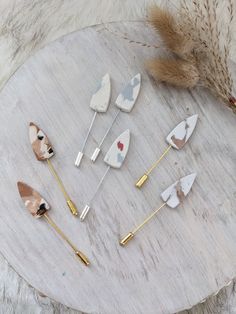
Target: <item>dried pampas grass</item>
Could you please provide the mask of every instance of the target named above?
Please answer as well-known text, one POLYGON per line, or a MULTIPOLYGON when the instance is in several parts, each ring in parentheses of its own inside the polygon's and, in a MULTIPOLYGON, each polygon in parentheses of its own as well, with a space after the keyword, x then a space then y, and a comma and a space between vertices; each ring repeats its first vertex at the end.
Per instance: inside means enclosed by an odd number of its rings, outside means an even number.
POLYGON ((180 10, 174 15, 168 11, 156 6, 150 8, 148 17, 148 21, 159 34, 166 48, 174 54, 175 59, 156 58, 147 62, 147 66, 148 70, 153 77, 159 81, 168 83, 178 87, 187 88, 191 88, 198 85, 203 86, 211 90, 216 96, 221 98, 226 104, 236 112, 236 101, 232 94, 233 85, 228 63, 229 57, 229 49, 231 40, 230 31, 230 26, 233 20, 234 11, 233 6, 233 0, 227 0, 227 6, 224 1, 222 8, 218 0, 214 0, 190 1, 182 0, 180 10), (224 21, 224 27, 221 27, 221 12, 226 6, 227 10, 227 21, 224 21))
POLYGON ((184 60, 172 60, 162 59, 158 59, 151 60, 146 63, 146 65, 149 71, 152 76, 157 78, 158 80, 163 82, 167 82, 178 87, 185 88, 191 88, 197 85, 199 81, 199 73, 197 69, 195 64, 189 62, 184 60))
POLYGON ((183 32, 180 32, 179 26, 176 20, 172 14, 166 10, 159 8, 161 7, 153 6, 149 10, 148 21, 159 34, 167 48, 178 55, 179 57, 183 57, 187 56, 192 51, 193 47, 193 43, 190 39, 185 36, 183 32))

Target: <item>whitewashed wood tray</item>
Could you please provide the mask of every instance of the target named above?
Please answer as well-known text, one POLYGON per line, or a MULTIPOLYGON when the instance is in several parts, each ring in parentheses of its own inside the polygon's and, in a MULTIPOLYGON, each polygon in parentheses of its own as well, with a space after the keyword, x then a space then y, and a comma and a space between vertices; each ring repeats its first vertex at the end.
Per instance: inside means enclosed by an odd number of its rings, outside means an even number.
MULTIPOLYGON (((0 251, 20 275, 42 293, 70 307, 90 313, 172 313, 192 306, 219 289, 236 275, 236 216, 235 212, 236 192, 235 176, 236 172, 236 117, 214 98, 202 90, 190 92, 155 84, 146 73, 143 62, 148 58, 155 56, 159 51, 133 45, 100 28, 94 27, 71 34, 49 45, 28 60, 10 80, 0 95, 1 112, 0 121, 1 182, 0 241, 0 251), (52 161, 61 175, 71 197, 81 210, 89 198, 106 168, 101 156, 94 166, 85 157, 80 169, 75 168, 74 161, 93 114, 89 107, 90 98, 100 79, 106 72, 110 73, 112 81, 112 103, 107 114, 99 117, 85 152, 90 156, 115 113, 114 101, 122 87, 139 71, 142 75, 142 88, 137 102, 131 114, 121 113, 105 143, 103 153, 107 150, 117 135, 128 127, 132 134, 130 150, 122 170, 111 171, 104 184, 86 221, 82 223, 71 215, 66 207, 63 197, 45 163, 37 162, 32 152, 28 137, 28 123, 33 120, 46 132, 53 144, 56 154, 52 161), (17 191, 16 183, 19 179, 25 181, 42 193, 52 206, 51 216, 81 250, 88 254, 92 267, 86 268, 76 259, 67 247, 44 222, 32 218, 26 211, 17 191), (125 248, 119 247, 118 240, 160 203, 160 192, 175 180, 193 171, 197 172, 198 176, 191 193, 182 206, 176 210, 164 209, 125 248), (199 123, 191 139, 182 151, 172 151, 161 164, 141 191, 134 187, 135 181, 166 147, 164 138, 174 126, 186 117, 195 113, 199 113, 199 123)), ((142 23, 113 24, 112 28, 127 32, 130 37, 152 43, 157 37, 142 23)))

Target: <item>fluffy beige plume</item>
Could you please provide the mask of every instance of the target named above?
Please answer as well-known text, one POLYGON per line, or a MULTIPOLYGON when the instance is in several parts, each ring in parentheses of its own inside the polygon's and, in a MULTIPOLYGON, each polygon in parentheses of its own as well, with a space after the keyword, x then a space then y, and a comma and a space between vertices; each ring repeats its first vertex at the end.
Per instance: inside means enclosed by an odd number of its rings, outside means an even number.
POLYGON ((171 51, 175 53, 180 57, 184 58, 192 52, 193 48, 193 43, 191 39, 187 37, 181 32, 179 27, 177 21, 171 13, 157 6, 152 6, 149 11, 148 17, 148 21, 159 34, 162 39, 164 43, 171 51))
POLYGON ((154 59, 147 62, 146 65, 148 69, 150 74, 157 80, 163 82, 168 83, 175 86, 183 88, 191 88, 197 85, 199 79, 199 75, 197 67, 192 63, 179 59, 177 60, 163 59, 157 58, 159 59, 154 59))

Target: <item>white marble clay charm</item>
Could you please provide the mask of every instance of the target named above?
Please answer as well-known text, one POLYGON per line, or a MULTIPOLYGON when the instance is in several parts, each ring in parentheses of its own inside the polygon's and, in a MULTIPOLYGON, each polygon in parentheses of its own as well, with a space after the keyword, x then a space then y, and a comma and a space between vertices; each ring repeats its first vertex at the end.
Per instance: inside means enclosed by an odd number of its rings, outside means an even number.
POLYGON ((110 103, 111 91, 111 83, 109 74, 107 74, 102 78, 101 82, 95 92, 92 96, 90 103, 90 108, 95 111, 89 128, 88 130, 80 151, 79 152, 75 161, 75 166, 79 167, 80 164, 83 157, 84 153, 83 154, 88 139, 95 121, 98 112, 99 113, 105 113, 107 110, 110 103))
POLYGON ((101 147, 106 138, 110 131, 118 116, 121 111, 128 113, 132 110, 135 104, 140 91, 141 85, 141 73, 137 73, 131 80, 128 84, 118 96, 115 103, 116 107, 119 109, 116 114, 111 124, 105 133, 97 148, 95 150, 91 157, 91 161, 95 162, 101 150, 101 147))
POLYGON ((182 149, 191 136, 196 126, 197 121, 198 119, 198 115, 196 114, 187 118, 178 124, 169 134, 166 138, 166 140, 169 145, 160 157, 145 173, 136 183, 136 187, 141 188, 142 186, 147 180, 150 174, 157 166, 160 162, 170 150, 172 148, 179 150, 182 149))
POLYGON ((110 168, 114 168, 119 169, 122 165, 128 152, 130 140, 130 132, 128 129, 122 133, 114 142, 106 154, 104 158, 104 161, 108 166, 96 189, 90 201, 84 208, 80 216, 81 221, 83 221, 88 213, 91 207, 91 205, 99 189, 103 182, 105 177, 110 169, 110 168))
POLYGON ((54 151, 50 142, 47 136, 46 135, 35 123, 31 122, 29 125, 29 136, 33 151, 36 157, 39 161, 47 161, 47 163, 51 171, 57 182, 57 183, 61 190, 66 200, 67 205, 69 208, 72 214, 76 216, 78 215, 77 209, 75 205, 70 198, 64 186, 51 161, 50 158, 54 156, 54 151))
POLYGON ((18 182, 17 184, 19 193, 25 205, 25 206, 31 214, 33 216, 36 218, 40 218, 43 217, 51 226, 68 244, 72 249, 76 255, 87 267, 89 264, 89 262, 86 256, 80 251, 76 249, 76 248, 66 236, 62 231, 49 216, 48 213, 49 208, 50 210, 50 206, 46 200, 35 190, 24 182, 18 182))
POLYGON ((139 230, 155 216, 160 209, 167 205, 168 206, 172 208, 175 208, 183 202, 185 198, 188 194, 194 182, 196 177, 196 173, 193 173, 184 177, 183 177, 167 188, 161 195, 162 199, 164 202, 160 207, 155 210, 139 225, 130 232, 124 237, 120 240, 120 245, 125 246, 134 236, 139 230))

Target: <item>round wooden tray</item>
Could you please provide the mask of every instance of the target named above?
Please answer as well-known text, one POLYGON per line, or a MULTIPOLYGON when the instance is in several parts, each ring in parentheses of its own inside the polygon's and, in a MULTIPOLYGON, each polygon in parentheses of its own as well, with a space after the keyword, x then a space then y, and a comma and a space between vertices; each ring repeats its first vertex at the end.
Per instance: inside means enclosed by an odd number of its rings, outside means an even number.
MULTIPOLYGON (((236 215, 234 209, 236 198, 235 176, 236 172, 236 135, 235 128, 236 116, 214 98, 202 90, 194 91, 181 91, 162 85, 157 86, 148 76, 144 67, 145 60, 160 53, 155 49, 142 47, 131 44, 98 27, 93 27, 68 35, 47 46, 26 62, 10 80, 0 95, 1 110, 0 123, 1 176, 0 251, 19 274, 34 287, 46 295, 72 308, 92 313, 172 313, 192 306, 222 287, 236 274, 236 215), (115 114, 114 101, 122 87, 139 71, 142 75, 142 86, 138 100, 131 114, 121 113, 103 147, 103 155, 117 136, 128 127, 131 131, 131 146, 122 170, 111 170, 102 187, 87 220, 83 224, 71 215, 66 206, 62 195, 46 164, 35 160, 28 138, 28 123, 33 120, 46 132, 53 144, 56 154, 52 161, 62 178, 71 197, 81 209, 91 196, 106 167, 101 155, 96 164, 91 164, 88 157, 84 159, 80 169, 75 168, 74 161, 85 135, 93 114, 89 107, 90 97, 101 78, 106 72, 110 73, 112 81, 112 101, 107 114, 99 116, 85 152, 90 156, 115 114), (44 221, 34 220, 27 212, 18 194, 16 183, 20 179, 33 186, 48 200, 52 207, 51 216, 79 248, 88 255, 91 261, 91 267, 86 268, 76 259, 64 242, 60 240, 44 221), (174 210, 165 207, 125 248, 119 246, 119 238, 128 232, 152 210, 161 204, 160 192, 180 177, 195 171, 199 174, 192 191, 182 206, 174 210), (135 181, 166 147, 165 137, 174 126, 186 117, 195 113, 199 113, 199 121, 193 136, 182 151, 171 151, 161 163, 142 190, 137 190, 134 186, 135 181)), ((155 35, 142 23, 113 24, 112 28, 128 33, 131 38, 151 43, 156 40, 155 35)))

